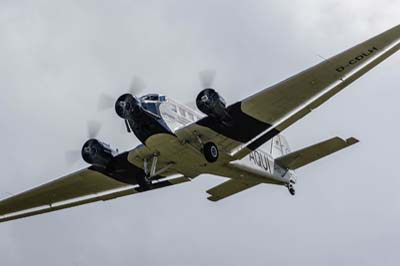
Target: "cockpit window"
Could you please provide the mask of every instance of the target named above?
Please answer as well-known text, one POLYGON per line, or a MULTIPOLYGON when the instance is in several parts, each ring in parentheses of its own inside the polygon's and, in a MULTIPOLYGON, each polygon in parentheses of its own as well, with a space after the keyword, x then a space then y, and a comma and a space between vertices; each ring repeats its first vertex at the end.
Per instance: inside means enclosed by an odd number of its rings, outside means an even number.
POLYGON ((143 96, 140 98, 144 101, 158 101, 159 99, 159 95, 155 94, 150 94, 143 96))
POLYGON ((143 103, 143 107, 148 111, 152 112, 154 114, 159 115, 158 104, 153 102, 149 102, 147 103, 143 103))
POLYGON ((152 113, 159 116, 160 115, 159 106, 160 104, 166 100, 165 96, 161 96, 157 94, 147 94, 149 95, 145 95, 140 98, 142 103, 143 108, 152 113))

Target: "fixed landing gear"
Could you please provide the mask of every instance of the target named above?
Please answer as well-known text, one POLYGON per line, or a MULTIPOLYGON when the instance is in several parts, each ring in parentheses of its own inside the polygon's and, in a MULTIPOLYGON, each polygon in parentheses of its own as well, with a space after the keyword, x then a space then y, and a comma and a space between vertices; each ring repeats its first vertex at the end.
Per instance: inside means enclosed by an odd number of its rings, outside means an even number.
POLYGON ((172 162, 164 163, 161 168, 158 168, 159 156, 161 155, 158 153, 154 153, 152 156, 144 158, 143 161, 144 176, 139 178, 138 179, 138 183, 143 190, 148 190, 153 188, 153 179, 160 175, 164 173, 169 169, 176 163, 172 162))
POLYGON ((203 153, 205 157, 206 160, 211 163, 216 162, 219 156, 219 152, 217 147, 214 143, 210 142, 209 142, 205 144, 204 143, 203 149, 203 153))
POLYGON ((151 159, 151 161, 150 163, 148 158, 145 158, 144 161, 144 171, 145 175, 143 177, 139 178, 138 179, 138 183, 140 187, 144 190, 148 190, 152 188, 152 182, 151 178, 154 176, 157 165, 158 159, 158 155, 156 154, 155 153, 151 159))
POLYGON ((139 185, 142 190, 147 191, 145 190, 150 190, 152 187, 152 182, 150 178, 146 175, 142 177, 138 177, 138 179, 137 180, 139 185))
POLYGON ((295 182, 294 180, 290 180, 288 185, 287 186, 289 192, 293 197, 295 194, 295 190, 294 186, 295 182))
POLYGON ((293 196, 295 195, 295 189, 292 187, 288 189, 290 194, 293 196))
POLYGON ((213 163, 217 161, 219 156, 219 151, 217 145, 212 142, 204 142, 201 135, 194 131, 193 133, 197 139, 198 143, 202 146, 201 151, 203 154, 208 163, 213 163))

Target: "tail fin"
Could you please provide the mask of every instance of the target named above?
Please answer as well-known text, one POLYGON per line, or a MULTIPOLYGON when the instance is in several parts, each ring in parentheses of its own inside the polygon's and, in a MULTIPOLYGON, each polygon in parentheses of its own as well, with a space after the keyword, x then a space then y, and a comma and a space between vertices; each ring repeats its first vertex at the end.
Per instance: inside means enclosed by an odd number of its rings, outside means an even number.
POLYGON ((267 144, 268 149, 270 149, 270 154, 275 158, 280 157, 286 154, 290 153, 290 148, 288 143, 286 139, 283 135, 277 135, 271 139, 267 144))

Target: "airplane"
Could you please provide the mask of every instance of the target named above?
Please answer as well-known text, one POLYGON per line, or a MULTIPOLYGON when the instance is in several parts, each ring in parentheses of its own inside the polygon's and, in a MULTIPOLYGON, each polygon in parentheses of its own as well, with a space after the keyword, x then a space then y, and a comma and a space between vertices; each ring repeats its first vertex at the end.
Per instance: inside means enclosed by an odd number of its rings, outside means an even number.
POLYGON ((335 137, 296 151, 291 151, 287 142, 281 132, 305 116, 400 49, 400 24, 378 35, 289 78, 229 106, 219 93, 208 84, 197 96, 196 104, 199 111, 179 103, 168 97, 158 94, 149 94, 139 97, 130 93, 123 94, 113 103, 117 115, 122 118, 128 132, 133 134, 143 143, 130 150, 121 152, 91 136, 84 144, 81 150, 81 157, 90 166, 0 201, 0 222, 12 220, 59 210, 98 201, 104 201, 188 182, 202 174, 209 174, 228 178, 224 182, 208 190, 208 199, 215 202, 261 184, 271 184, 286 187, 291 195, 295 195, 295 186, 297 179, 295 170, 357 143, 357 139, 353 137, 345 139, 335 137))

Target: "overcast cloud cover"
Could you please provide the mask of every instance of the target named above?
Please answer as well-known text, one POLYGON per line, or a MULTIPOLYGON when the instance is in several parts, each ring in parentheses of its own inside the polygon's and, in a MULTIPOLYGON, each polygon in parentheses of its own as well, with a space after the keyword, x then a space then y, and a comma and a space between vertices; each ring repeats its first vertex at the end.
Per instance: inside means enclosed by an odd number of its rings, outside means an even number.
MULTIPOLYGON (((191 102, 199 90, 198 72, 208 68, 217 69, 216 87, 230 103, 236 101, 319 62, 319 55, 328 57, 400 23, 399 16, 400 2, 392 0, 318 1, 168 1, 14 1, 0 0, 0 138, 2 142, 0 188, 0 196, 7 196, 84 166, 83 162, 72 165, 65 164, 64 151, 81 147, 86 137, 86 121, 95 119, 104 123, 99 138, 125 151, 138 143, 134 137, 123 133, 120 119, 112 112, 97 112, 98 93, 108 92, 116 96, 124 92, 133 74, 140 76, 147 84, 147 92, 161 92, 182 102, 191 102)), ((222 178, 204 175, 187 184, 103 203, 98 203, 7 223, 0 224, 0 265, 97 265, 394 265, 398 265, 400 240, 400 207, 398 157, 400 146, 399 66, 400 54, 396 54, 314 112, 285 132, 293 150, 337 135, 343 137, 355 136, 362 141, 357 145, 298 171, 297 196, 291 197, 285 188, 262 185, 217 203, 207 201, 205 190, 221 182, 222 178)))

